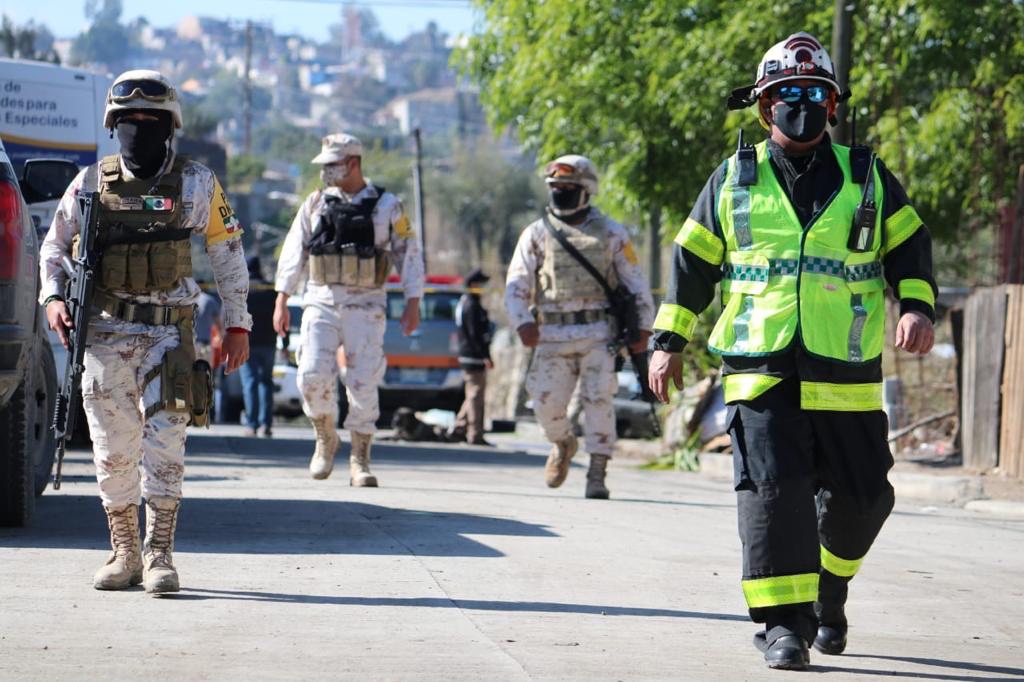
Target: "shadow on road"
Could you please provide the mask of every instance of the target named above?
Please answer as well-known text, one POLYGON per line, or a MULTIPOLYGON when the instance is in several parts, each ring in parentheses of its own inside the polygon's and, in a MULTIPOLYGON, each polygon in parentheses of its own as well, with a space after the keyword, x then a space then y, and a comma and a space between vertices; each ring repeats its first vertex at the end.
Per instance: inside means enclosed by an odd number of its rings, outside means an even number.
MULTIPOLYGON (((245 554, 314 554, 500 557, 504 554, 468 536, 480 535, 557 537, 544 526, 499 517, 393 508, 355 502, 319 500, 295 500, 186 498, 182 504, 176 542, 178 552, 245 554)), ((52 495, 38 508, 34 524, 30 529, 0 529, 0 547, 108 549, 106 521, 99 501, 95 496, 52 495)))
POLYGON ((174 599, 199 600, 215 599, 355 606, 458 608, 467 610, 544 613, 570 613, 590 615, 638 617, 690 618, 729 621, 749 622, 748 617, 739 615, 649 608, 543 602, 526 602, 483 600, 469 600, 432 597, 407 598, 395 597, 370 597, 315 595, 186 588, 184 592, 170 596, 174 599))
POLYGON ((1024 668, 1014 668, 989 665, 978 663, 929 658, 864 654, 844 654, 841 658, 905 662, 920 665, 982 673, 981 676, 961 674, 949 674, 942 672, 926 670, 921 672, 913 671, 874 670, 814 665, 813 669, 829 672, 845 672, 863 675, 871 675, 901 678, 932 680, 941 680, 953 682, 972 682, 977 680, 1024 679, 1024 668), (991 675, 1012 676, 1008 678, 1000 677, 993 677, 991 675))
MULTIPOLYGON (((186 445, 186 466, 224 465, 224 456, 244 457, 243 464, 247 467, 305 466, 314 446, 314 440, 280 438, 262 439, 190 433, 186 445)), ((414 466, 433 466, 439 464, 520 466, 543 467, 543 457, 519 451, 458 445, 440 447, 429 443, 404 443, 374 442, 373 457, 375 462, 392 463, 414 466)), ((339 456, 347 457, 347 442, 339 456)))

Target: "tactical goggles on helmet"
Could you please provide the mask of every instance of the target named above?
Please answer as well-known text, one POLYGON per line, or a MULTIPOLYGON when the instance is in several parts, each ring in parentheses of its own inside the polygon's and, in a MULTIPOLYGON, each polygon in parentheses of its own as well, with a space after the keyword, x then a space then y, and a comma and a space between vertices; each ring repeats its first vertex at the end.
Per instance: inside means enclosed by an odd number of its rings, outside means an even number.
POLYGON ((806 98, 807 101, 814 103, 821 103, 827 100, 831 91, 830 87, 823 85, 812 85, 806 86, 785 84, 777 86, 774 90, 773 96, 778 99, 786 103, 791 104, 797 103, 806 98))
POLYGON ((545 176, 549 178, 557 178, 564 177, 568 181, 574 181, 579 173, 578 169, 569 164, 557 162, 550 162, 545 169, 545 176))
POLYGON ((128 79, 116 83, 111 87, 110 100, 116 103, 122 103, 141 98, 149 101, 162 102, 175 99, 174 89, 159 81, 146 79, 128 79))

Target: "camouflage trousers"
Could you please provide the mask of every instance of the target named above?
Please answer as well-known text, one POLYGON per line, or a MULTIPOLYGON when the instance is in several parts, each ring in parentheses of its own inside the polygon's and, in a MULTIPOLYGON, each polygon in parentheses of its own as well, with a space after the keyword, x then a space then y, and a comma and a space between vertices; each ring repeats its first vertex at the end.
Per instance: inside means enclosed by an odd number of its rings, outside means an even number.
POLYGON ((580 387, 579 396, 584 416, 585 451, 591 454, 612 455, 616 438, 614 413, 612 400, 617 389, 617 382, 614 371, 614 359, 608 349, 606 339, 589 338, 569 341, 543 341, 536 348, 526 380, 526 387, 533 401, 535 415, 549 441, 556 442, 567 438, 573 430, 567 413, 570 400, 578 382, 580 387))
POLYGON ((140 496, 181 497, 188 413, 160 411, 147 419, 144 415, 146 407, 158 403, 160 395, 160 377, 143 387, 145 374, 160 363, 165 353, 178 345, 179 334, 175 326, 153 326, 132 324, 133 332, 90 330, 84 361, 82 396, 92 442, 101 500, 106 507, 116 509, 140 502, 140 496))
POLYGON ((382 304, 374 303, 329 306, 314 304, 307 306, 303 314, 301 334, 303 342, 299 351, 297 383, 303 398, 303 410, 309 418, 328 415, 334 424, 338 413, 336 386, 338 371, 338 349, 343 346, 345 369, 344 381, 349 407, 343 427, 352 432, 371 434, 376 430, 375 424, 379 416, 378 388, 384 377, 386 363, 383 351, 383 339, 386 323, 385 310, 382 304))

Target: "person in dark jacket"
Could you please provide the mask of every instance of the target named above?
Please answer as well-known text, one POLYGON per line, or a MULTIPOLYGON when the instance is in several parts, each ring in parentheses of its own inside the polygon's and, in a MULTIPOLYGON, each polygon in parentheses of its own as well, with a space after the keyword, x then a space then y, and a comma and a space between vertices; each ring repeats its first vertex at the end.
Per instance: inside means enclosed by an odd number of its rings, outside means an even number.
POLYGON ((247 305, 253 320, 253 327, 250 337, 250 357, 240 368, 248 436, 261 435, 268 438, 272 436, 273 406, 273 379, 272 375, 276 346, 276 335, 272 323, 276 293, 262 276, 259 256, 251 256, 247 261, 251 285, 249 291, 247 305))
POLYGON ((486 371, 493 367, 489 348, 492 334, 490 319, 480 300, 479 290, 490 278, 478 268, 466 276, 465 283, 467 287, 456 308, 455 317, 458 332, 459 350, 459 362, 462 369, 465 387, 465 398, 450 434, 452 440, 462 440, 475 445, 491 445, 484 437, 484 413, 486 382, 486 371))

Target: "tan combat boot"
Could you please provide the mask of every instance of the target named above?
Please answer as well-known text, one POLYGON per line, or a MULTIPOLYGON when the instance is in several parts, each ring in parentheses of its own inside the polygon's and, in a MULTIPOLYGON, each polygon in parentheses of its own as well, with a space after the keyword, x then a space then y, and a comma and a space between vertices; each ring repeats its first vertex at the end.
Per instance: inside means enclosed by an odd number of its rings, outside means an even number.
POLYGON ((105 507, 111 538, 112 553, 104 566, 94 574, 94 588, 101 590, 121 590, 141 583, 143 578, 137 504, 130 504, 117 511, 105 507))
POLYGON ((146 592, 156 594, 179 591, 179 578, 172 561, 172 556, 177 517, 180 502, 180 498, 155 496, 146 500, 146 534, 143 550, 143 559, 144 569, 143 582, 146 592))
POLYGON ((352 446, 350 458, 350 485, 357 487, 378 487, 377 479, 370 471, 370 452, 373 435, 360 433, 352 432, 352 446))
POLYGON ((567 438, 555 443, 547 460, 545 468, 545 481, 548 487, 557 488, 564 482, 567 476, 572 457, 576 454, 578 443, 575 435, 570 434, 567 438))
POLYGON ((316 444, 314 453, 310 461, 309 468, 311 474, 314 479, 320 480, 328 478, 333 470, 334 458, 341 446, 341 441, 335 429, 330 415, 321 415, 311 419, 315 430, 316 438, 316 444))
POLYGON ((606 471, 608 462, 610 459, 610 455, 591 454, 590 459, 590 465, 588 470, 585 497, 592 499, 608 499, 611 494, 605 484, 606 471))

